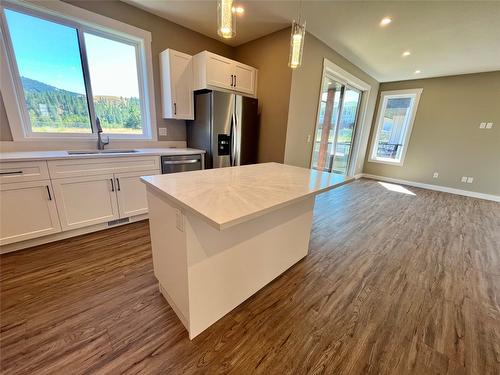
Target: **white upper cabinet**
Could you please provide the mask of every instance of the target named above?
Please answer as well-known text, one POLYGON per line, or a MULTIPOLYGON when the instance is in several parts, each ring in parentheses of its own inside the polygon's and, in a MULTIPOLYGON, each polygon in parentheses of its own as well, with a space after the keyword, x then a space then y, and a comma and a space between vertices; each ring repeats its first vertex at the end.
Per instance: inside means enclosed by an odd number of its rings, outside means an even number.
MULTIPOLYGON (((206 81, 206 86, 213 86, 221 88, 232 89, 233 87, 233 61, 224 57, 209 53, 207 53, 206 58, 206 63, 205 67, 196 65, 197 68, 201 68, 202 73, 205 73, 206 81)), ((201 88, 207 88, 205 87, 198 87, 201 88)))
POLYGON ((257 70, 254 68, 244 64, 235 61, 234 68, 234 86, 237 91, 250 94, 256 97, 256 86, 257 70))
POLYGON ((192 56, 171 49, 167 49, 160 54, 161 91, 162 95, 162 104, 163 118, 176 119, 194 119, 193 90, 193 73, 192 56))
POLYGON ((207 51, 203 51, 193 57, 194 81, 194 90, 207 89, 222 89, 226 91, 231 91, 244 94, 251 96, 256 97, 257 93, 257 78, 258 72, 255 68, 215 54, 207 51))

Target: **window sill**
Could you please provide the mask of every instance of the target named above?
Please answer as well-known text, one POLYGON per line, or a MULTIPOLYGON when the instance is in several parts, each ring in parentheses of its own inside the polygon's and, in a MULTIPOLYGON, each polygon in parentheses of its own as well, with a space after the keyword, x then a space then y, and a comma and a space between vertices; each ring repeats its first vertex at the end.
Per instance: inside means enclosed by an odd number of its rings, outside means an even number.
POLYGON ((403 161, 401 160, 402 161, 387 159, 377 159, 369 158, 368 161, 369 162, 384 164, 388 165, 399 166, 403 166, 403 161))

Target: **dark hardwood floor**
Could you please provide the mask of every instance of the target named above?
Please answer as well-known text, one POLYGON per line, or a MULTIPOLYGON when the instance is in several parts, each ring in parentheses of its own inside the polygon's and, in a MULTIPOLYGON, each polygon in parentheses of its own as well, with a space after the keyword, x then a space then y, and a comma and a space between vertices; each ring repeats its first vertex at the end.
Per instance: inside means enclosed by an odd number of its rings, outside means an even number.
POLYGON ((309 256, 304 259, 192 341, 172 310, 160 294, 153 274, 147 221, 141 222, 1 256, 1 374, 176 374, 180 373, 293 374, 500 374, 500 204, 492 202, 407 187, 415 196, 388 190, 375 181, 360 180, 317 198, 309 256))

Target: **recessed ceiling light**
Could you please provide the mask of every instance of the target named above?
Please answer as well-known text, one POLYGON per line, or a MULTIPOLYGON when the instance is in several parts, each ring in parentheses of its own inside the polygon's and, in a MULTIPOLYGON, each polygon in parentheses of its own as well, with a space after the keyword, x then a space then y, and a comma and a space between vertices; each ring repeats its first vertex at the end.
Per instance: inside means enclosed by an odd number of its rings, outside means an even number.
POLYGON ((389 17, 385 17, 380 21, 380 25, 382 26, 385 26, 391 23, 392 21, 393 20, 389 17))
POLYGON ((239 15, 242 15, 245 11, 246 10, 242 7, 240 6, 236 6, 232 8, 233 13, 235 13, 239 15))
POLYGON ((419 74, 422 72, 419 70, 415 70, 414 74, 415 72, 415 74, 419 74))
POLYGON ((410 51, 404 51, 402 54, 403 57, 407 57, 407 56, 411 55, 410 51))

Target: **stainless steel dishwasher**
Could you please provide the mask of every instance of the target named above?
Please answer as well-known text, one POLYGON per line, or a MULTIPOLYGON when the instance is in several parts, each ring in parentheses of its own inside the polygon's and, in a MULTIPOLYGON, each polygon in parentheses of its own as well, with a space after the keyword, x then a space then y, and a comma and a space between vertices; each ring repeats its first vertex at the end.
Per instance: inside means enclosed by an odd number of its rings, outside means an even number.
POLYGON ((174 173, 181 172, 199 170, 203 169, 203 160, 202 155, 198 154, 193 155, 187 155, 165 156, 161 156, 161 164, 162 174, 174 173))

